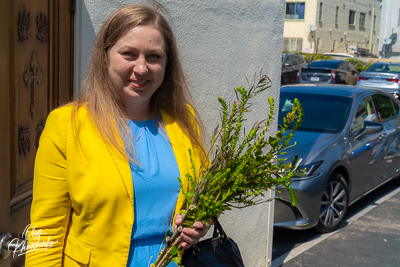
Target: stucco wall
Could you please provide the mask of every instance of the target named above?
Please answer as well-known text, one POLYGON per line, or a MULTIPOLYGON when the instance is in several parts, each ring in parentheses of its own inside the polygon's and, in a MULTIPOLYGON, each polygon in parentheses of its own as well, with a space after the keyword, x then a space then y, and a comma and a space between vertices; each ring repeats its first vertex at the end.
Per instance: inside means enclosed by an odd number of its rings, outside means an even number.
POLYGON ((286 3, 295 2, 305 2, 305 17, 303 21, 297 21, 285 20, 284 33, 284 38, 303 38, 303 52, 310 53, 324 53, 333 50, 336 52, 350 52, 350 46, 357 46, 363 48, 370 49, 372 45, 372 54, 378 54, 379 31, 380 27, 381 9, 379 0, 356 0, 352 1, 344 0, 287 0, 286 3), (349 25, 349 14, 350 10, 356 11, 355 26, 349 25), (365 27, 360 27, 360 13, 366 13, 365 22, 365 27), (374 14, 376 17, 376 23, 375 30, 371 34, 371 30, 374 14), (311 24, 317 26, 316 32, 312 32, 306 27, 311 24), (321 22, 319 19, 320 5, 322 2, 322 11, 321 22), (338 7, 338 15, 337 24, 335 23, 336 11, 336 7, 338 7), (319 47, 317 45, 319 38, 319 47), (372 6, 375 5, 375 10, 372 6))
MULTIPOLYGON (((193 94, 203 120, 210 134, 219 121, 219 104, 217 99, 220 95, 231 103, 234 99, 233 87, 247 85, 246 76, 250 79, 263 67, 262 72, 271 78, 273 85, 266 93, 259 95, 253 106, 253 111, 248 121, 248 126, 266 117, 268 109, 267 100, 268 96, 275 97, 277 106, 279 93, 283 24, 284 1, 268 0, 221 0, 217 1, 209 0, 195 0, 191 1, 171 0, 162 0, 161 3, 169 10, 174 22, 173 28, 176 34, 184 65, 194 87, 193 94)), ((267 224, 274 209, 271 205, 267 204, 245 209, 228 212, 220 217, 227 232, 240 246, 246 266, 269 266, 267 262, 270 258, 272 239, 272 226, 267 224)), ((80 79, 84 76, 84 72, 90 51, 90 45, 97 31, 106 17, 119 8, 128 3, 136 3, 140 1, 78 0, 77 4, 75 46, 75 91, 78 87, 80 79)), ((276 124, 271 130, 276 131, 276 124)))

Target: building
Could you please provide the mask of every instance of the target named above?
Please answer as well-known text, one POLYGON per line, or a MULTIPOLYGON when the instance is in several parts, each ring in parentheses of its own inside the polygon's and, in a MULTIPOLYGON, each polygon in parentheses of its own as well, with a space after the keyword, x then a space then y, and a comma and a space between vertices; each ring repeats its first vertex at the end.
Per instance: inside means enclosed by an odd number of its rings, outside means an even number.
MULTIPOLYGON (((3 0, 0 12, 0 36, 4 39, 0 44, 0 86, 0 136, 3 143, 0 152, 0 168, 3 174, 0 179, 0 234, 9 233, 14 237, 21 237, 29 222, 30 206, 32 195, 34 162, 40 136, 50 111, 74 97, 84 76, 94 37, 106 17, 124 5, 147 2, 145 0, 3 0)), ((284 6, 282 1, 270 0, 261 1, 257 0, 193 0, 189 1, 175 0, 158 0, 168 9, 173 21, 173 25, 184 66, 194 88, 192 93, 210 136, 220 119, 219 96, 231 103, 237 99, 232 88, 249 85, 246 77, 252 78, 257 73, 267 74, 272 81, 272 87, 256 98, 251 107, 258 112, 252 112, 246 126, 251 126, 257 121, 264 119, 269 112, 268 97, 279 99, 284 6)), ((246 266, 271 266, 273 201, 242 210, 229 211, 221 217, 224 230, 239 244, 246 266)), ((1 259, 0 266, 24 266, 24 256, 11 255, 6 259, 1 259)), ((265 193, 269 197, 274 197, 274 191, 265 193)), ((270 130, 275 133, 277 125, 270 130)))
POLYGON ((379 53, 382 58, 391 58, 400 59, 400 41, 398 40, 398 36, 400 33, 400 1, 396 0, 383 0, 382 5, 382 15, 380 29, 379 49, 379 53))
POLYGON ((379 33, 381 17, 381 0, 356 0, 352 1, 340 0, 286 0, 285 6, 284 29, 284 38, 283 51, 295 51, 307 53, 346 52, 350 53, 355 52, 357 47, 359 51, 369 51, 373 54, 378 54, 379 33))

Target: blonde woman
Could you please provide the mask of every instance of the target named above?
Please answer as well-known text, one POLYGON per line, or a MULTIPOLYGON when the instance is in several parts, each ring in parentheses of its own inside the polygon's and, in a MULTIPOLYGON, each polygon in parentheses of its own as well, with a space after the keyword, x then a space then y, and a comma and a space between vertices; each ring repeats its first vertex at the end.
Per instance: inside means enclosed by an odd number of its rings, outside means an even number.
MULTIPOLYGON (((156 258, 166 231, 181 222, 177 213, 184 205, 177 177, 181 177, 186 184, 185 176, 190 170, 189 148, 194 151, 193 156, 197 169, 205 158, 202 141, 199 134, 200 122, 191 102, 187 82, 181 65, 173 32, 165 19, 154 8, 142 6, 128 6, 117 11, 108 18, 100 30, 95 40, 89 69, 83 92, 76 101, 55 110, 49 115, 40 142, 35 165, 34 188, 31 216, 31 235, 41 229, 40 239, 54 243, 45 249, 31 249, 26 257, 26 266, 116 266, 149 266, 156 258)), ((185 228, 182 233, 184 249, 196 244, 210 226, 208 222, 204 225, 197 221, 192 228, 185 228)))

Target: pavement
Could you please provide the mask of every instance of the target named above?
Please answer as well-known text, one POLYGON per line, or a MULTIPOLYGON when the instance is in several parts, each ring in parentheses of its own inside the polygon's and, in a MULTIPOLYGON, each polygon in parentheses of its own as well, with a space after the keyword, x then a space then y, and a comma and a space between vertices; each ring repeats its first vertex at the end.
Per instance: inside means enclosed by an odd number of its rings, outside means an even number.
POLYGON ((372 266, 385 267, 396 267, 400 266, 400 187, 395 187, 392 191, 371 203, 355 214, 346 219, 338 230, 332 233, 322 235, 318 235, 293 248, 288 252, 280 256, 272 261, 272 267, 292 267, 296 266, 309 267, 368 267, 372 266))

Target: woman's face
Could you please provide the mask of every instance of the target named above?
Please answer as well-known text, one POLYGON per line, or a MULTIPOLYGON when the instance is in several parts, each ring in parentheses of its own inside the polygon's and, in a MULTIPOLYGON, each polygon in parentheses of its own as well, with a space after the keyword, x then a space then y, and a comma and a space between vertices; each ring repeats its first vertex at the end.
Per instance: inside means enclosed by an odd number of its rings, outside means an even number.
POLYGON ((116 89, 118 94, 128 110, 138 110, 147 111, 149 107, 151 97, 161 84, 164 78, 165 70, 167 59, 165 43, 164 38, 158 30, 148 26, 138 26, 129 31, 126 35, 121 38, 112 46, 108 52, 108 73, 116 89))

